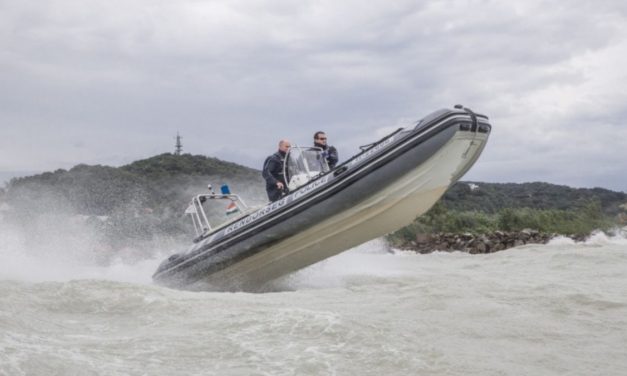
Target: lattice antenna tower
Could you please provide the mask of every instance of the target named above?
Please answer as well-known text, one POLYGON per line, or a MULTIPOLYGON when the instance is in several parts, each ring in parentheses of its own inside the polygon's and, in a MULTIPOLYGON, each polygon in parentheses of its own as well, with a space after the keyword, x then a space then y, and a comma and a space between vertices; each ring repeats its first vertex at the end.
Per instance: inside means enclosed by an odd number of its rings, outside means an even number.
POLYGON ((179 132, 177 132, 175 148, 175 155, 180 155, 182 151, 182 147, 181 138, 182 138, 179 134, 179 132))

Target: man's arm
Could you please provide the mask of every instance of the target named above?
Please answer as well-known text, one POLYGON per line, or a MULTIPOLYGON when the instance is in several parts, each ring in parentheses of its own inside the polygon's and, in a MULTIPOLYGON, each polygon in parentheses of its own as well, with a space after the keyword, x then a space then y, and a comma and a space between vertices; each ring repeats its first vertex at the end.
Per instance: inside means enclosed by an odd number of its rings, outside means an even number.
POLYGON ((264 163, 264 165, 262 173, 263 178, 265 179, 268 185, 276 185, 277 181, 272 174, 271 171, 273 171, 273 167, 276 162, 273 159, 271 155, 270 157, 268 157, 264 163))
POLYGON ((337 163, 339 159, 338 153, 335 147, 331 146, 328 147, 328 152, 327 161, 330 168, 333 169, 337 163))

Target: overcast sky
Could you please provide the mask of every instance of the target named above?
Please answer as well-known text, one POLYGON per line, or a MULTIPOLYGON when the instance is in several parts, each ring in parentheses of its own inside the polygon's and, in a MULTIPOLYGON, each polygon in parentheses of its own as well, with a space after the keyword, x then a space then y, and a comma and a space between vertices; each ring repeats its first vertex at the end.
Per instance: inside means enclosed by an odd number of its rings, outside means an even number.
POLYGON ((173 150, 177 131, 181 133, 184 152, 212 156, 260 169, 265 156, 275 151, 278 139, 287 137, 295 144, 310 144, 313 132, 324 129, 344 160, 357 151, 359 145, 371 142, 400 126, 407 126, 433 111, 459 103, 491 117, 493 133, 483 155, 463 180, 498 182, 542 181, 579 187, 603 187, 627 192, 627 2, 623 0, 519 1, 338 1, 83 0, 0 0, 0 173, 65 169, 80 163, 118 166, 173 150))

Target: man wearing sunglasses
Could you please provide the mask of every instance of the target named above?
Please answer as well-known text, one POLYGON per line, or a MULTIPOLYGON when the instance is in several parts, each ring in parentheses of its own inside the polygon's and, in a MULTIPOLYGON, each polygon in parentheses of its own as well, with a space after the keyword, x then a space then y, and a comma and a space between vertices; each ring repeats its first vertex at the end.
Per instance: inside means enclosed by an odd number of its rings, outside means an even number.
POLYGON ((322 149, 322 155, 326 158, 329 168, 333 169, 337 163, 339 158, 336 148, 327 144, 327 136, 323 131, 319 131, 314 134, 314 146, 322 149))

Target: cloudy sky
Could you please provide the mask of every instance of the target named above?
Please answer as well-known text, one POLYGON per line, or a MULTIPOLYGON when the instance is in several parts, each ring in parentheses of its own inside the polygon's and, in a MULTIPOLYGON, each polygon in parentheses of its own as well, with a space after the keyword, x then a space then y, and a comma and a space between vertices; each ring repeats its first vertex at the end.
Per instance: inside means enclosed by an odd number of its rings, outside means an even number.
POLYGON ((460 103, 489 116, 495 128, 483 156, 464 179, 494 182, 542 181, 579 187, 603 187, 627 192, 627 4, 624 0, 518 1, 475 0, 409 1, 331 1, 91 0, 0 0, 0 174, 66 169, 80 163, 117 166, 173 150, 177 131, 181 133, 184 152, 213 156, 257 168, 276 147, 277 140, 285 137, 298 144, 310 144, 313 132, 324 129, 344 159, 356 152, 357 148, 401 126, 407 126, 434 110, 460 103))

